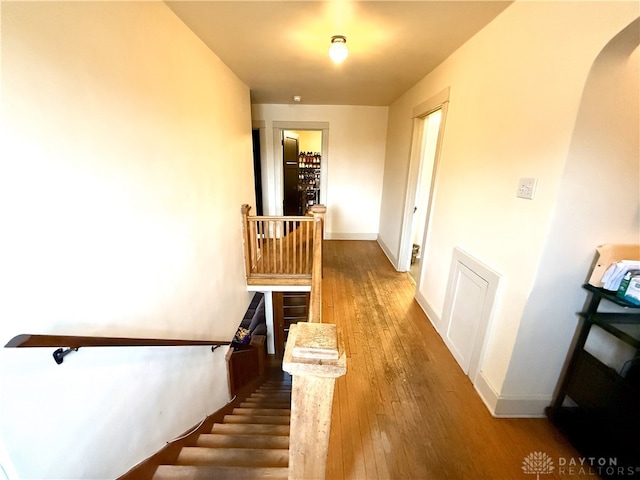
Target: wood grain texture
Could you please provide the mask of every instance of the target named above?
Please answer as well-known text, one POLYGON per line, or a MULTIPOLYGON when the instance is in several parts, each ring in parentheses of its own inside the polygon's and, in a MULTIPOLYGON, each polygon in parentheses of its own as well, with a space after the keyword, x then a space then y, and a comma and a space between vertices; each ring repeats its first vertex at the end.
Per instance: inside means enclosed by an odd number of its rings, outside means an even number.
POLYGON ((399 273, 392 266, 376 242, 360 241, 324 241, 323 321, 336 324, 343 335, 348 365, 347 374, 336 381, 326 475, 327 479, 492 479, 500 480, 536 478, 522 471, 524 458, 532 452, 544 452, 554 459, 555 471, 539 477, 546 479, 599 478, 559 468, 558 458, 580 458, 578 454, 546 419, 501 419, 493 418, 414 298, 415 284, 408 273, 399 273))

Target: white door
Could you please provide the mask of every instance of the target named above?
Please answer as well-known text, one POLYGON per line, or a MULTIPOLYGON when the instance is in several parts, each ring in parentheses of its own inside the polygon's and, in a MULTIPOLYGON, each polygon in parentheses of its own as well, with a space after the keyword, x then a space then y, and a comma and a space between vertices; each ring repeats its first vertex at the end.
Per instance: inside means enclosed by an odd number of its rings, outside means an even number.
POLYGON ((475 384, 475 379, 480 369, 481 358, 485 343, 500 276, 495 272, 459 248, 455 248, 453 255, 448 285, 443 312, 440 333, 449 349, 464 372, 475 384))

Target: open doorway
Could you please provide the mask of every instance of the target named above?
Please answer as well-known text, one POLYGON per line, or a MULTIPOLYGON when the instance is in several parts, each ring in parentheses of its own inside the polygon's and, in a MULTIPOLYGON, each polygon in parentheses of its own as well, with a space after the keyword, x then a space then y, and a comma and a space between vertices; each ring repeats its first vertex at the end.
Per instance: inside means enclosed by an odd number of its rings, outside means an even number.
POLYGON ((428 254, 429 226, 431 222, 431 213, 436 195, 438 160, 442 146, 443 135, 449 98, 449 89, 445 89, 430 99, 413 108, 413 132, 405 204, 397 267, 399 271, 409 271, 419 288, 423 270, 427 267, 426 261, 428 254))
MULTIPOLYGON (((284 194, 285 190, 284 179, 285 175, 284 144, 285 135, 298 139, 298 155, 308 152, 319 153, 320 176, 318 193, 319 199, 316 203, 327 205, 327 173, 329 161, 329 122, 301 121, 272 121, 272 136, 267 148, 272 154, 263 156, 263 169, 266 181, 262 184, 265 192, 265 215, 284 216, 284 194)), ((297 177, 305 174, 306 170, 300 171, 300 161, 298 161, 298 170, 297 177)))
POLYGON ((420 143, 420 161, 411 229, 411 240, 412 244, 410 266, 410 272, 416 283, 419 282, 427 235, 427 224, 431 203, 431 191, 439 133, 442 116, 442 109, 439 109, 420 119, 422 139, 420 143))
POLYGON ((283 215, 305 215, 310 207, 320 203, 322 183, 322 158, 323 136, 322 130, 282 130, 282 144, 283 198, 283 215))
POLYGON ((254 174, 254 182, 256 205, 256 215, 261 216, 264 214, 263 199, 262 174, 262 163, 260 129, 258 128, 253 128, 252 131, 253 156, 254 174))

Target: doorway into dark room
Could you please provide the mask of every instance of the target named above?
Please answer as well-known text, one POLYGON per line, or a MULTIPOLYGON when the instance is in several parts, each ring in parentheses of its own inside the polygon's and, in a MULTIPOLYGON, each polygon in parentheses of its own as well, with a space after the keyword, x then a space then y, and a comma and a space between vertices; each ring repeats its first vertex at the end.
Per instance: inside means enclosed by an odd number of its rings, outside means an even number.
POLYGON ((260 149, 260 129, 252 129, 253 153, 254 179, 256 210, 256 215, 261 216, 264 214, 263 209, 263 199, 262 176, 262 165, 260 149))

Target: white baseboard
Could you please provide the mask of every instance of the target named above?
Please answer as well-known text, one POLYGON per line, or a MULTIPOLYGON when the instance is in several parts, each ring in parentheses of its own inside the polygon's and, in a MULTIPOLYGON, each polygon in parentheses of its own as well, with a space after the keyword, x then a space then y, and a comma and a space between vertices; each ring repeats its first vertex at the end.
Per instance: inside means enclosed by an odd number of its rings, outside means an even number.
POLYGON ((426 299, 419 290, 416 290, 415 297, 416 301, 422 309, 429 320, 438 334, 440 334, 439 330, 440 320, 439 316, 435 312, 426 299))
POLYGON ((496 406, 498 402, 499 397, 497 393, 493 387, 489 382, 484 375, 483 371, 480 371, 477 376, 473 383, 476 390, 485 404, 490 413, 494 416, 496 416, 495 412, 496 406))
MULTIPOLYGON (((475 379, 471 379, 477 392, 492 416, 500 418, 539 418, 545 416, 545 408, 551 404, 552 396, 512 397, 500 396, 481 370, 478 374, 475 379)), ((416 291, 415 299, 425 313, 437 332, 440 334, 438 327, 440 319, 423 295, 420 291, 416 291)))
POLYGON ((397 269, 398 266, 397 259, 392 253, 385 243, 384 242, 378 235, 376 239, 379 245, 389 260, 392 265, 397 269))
POLYGON ((540 418, 545 416, 545 408, 551 404, 552 400, 552 396, 534 396, 530 397, 506 396, 500 396, 486 378, 481 370, 475 379, 474 386, 476 390, 492 415, 498 418, 540 418))
MULTIPOLYGON (((552 396, 512 397, 500 396, 481 370, 478 374, 475 379, 471 379, 477 392, 492 416, 500 418, 539 418, 545 416, 545 408, 551 404, 552 400, 552 396)), ((425 313, 437 332, 441 335, 439 329, 440 319, 421 292, 416 290, 415 299, 425 313)))
POLYGON ((330 240, 367 240, 369 241, 377 239, 377 233, 351 233, 329 232, 325 232, 325 239, 330 240))

